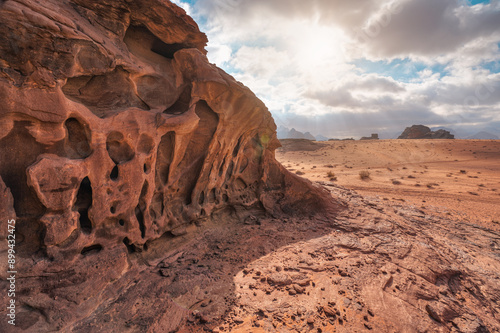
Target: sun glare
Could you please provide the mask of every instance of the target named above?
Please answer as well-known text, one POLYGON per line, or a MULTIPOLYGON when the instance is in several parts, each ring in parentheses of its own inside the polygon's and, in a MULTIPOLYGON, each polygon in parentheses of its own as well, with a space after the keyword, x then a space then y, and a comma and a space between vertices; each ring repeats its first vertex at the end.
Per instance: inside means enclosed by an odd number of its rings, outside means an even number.
POLYGON ((330 27, 325 27, 314 24, 315 25, 306 25, 304 24, 297 27, 295 31, 294 45, 293 48, 295 57, 299 65, 309 68, 312 66, 319 66, 327 64, 333 64, 340 63, 343 59, 343 54, 341 46, 342 40, 341 35, 339 31, 330 27))

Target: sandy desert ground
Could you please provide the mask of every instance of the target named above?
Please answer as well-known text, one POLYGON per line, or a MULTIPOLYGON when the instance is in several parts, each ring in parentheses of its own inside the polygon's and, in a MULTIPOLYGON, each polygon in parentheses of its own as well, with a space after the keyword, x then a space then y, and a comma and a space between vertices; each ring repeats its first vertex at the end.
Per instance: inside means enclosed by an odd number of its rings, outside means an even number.
MULTIPOLYGON (((207 244, 206 257, 210 258, 211 249, 222 249, 225 256, 224 262, 243 263, 239 267, 220 276, 235 276, 216 287, 208 287, 203 297, 206 307, 194 308, 192 323, 179 332, 183 333, 200 331, 248 333, 287 332, 440 332, 445 333, 500 332, 500 223, 499 191, 500 187, 500 141, 426 140, 401 140, 313 142, 305 140, 284 140, 276 156, 288 169, 323 186, 345 208, 335 216, 327 219, 294 217, 284 220, 261 217, 256 224, 246 222, 235 231, 225 226, 212 231, 216 238, 207 233, 197 244, 207 244), (369 171, 369 178, 360 179, 361 171, 369 171), (225 306, 213 295, 215 290, 218 298, 224 295, 225 306), (229 235, 235 235, 232 244, 228 244, 229 235)), ((185 280, 173 284, 193 284, 193 271, 184 270, 189 261, 176 264, 185 280)), ((164 259, 170 265, 177 257, 164 259)), ((190 247, 189 251, 193 257, 197 251, 190 247)))
POLYGON ((488 140, 393 140, 313 142, 305 140, 282 140, 283 147, 277 151, 276 157, 287 169, 313 181, 331 181, 338 185, 355 190, 363 195, 379 197, 384 200, 402 201, 434 214, 452 215, 500 231, 500 141, 488 140), (369 178, 361 179, 360 174, 363 170, 369 172, 369 178))

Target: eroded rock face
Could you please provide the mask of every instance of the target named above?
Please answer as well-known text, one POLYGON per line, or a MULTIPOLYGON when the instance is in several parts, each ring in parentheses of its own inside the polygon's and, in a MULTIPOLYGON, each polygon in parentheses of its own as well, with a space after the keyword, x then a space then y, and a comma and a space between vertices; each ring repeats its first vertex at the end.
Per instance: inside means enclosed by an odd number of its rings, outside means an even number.
POLYGON ((0 110, 1 123, 0 144, 2 155, 0 174, 13 193, 15 210, 22 223, 18 232, 30 234, 34 228, 42 232, 40 239, 30 236, 52 255, 59 255, 62 243, 67 253, 78 253, 86 247, 124 242, 139 249, 148 241, 182 228, 194 221, 211 216, 212 212, 229 207, 235 210, 259 208, 291 210, 299 192, 310 187, 289 175, 274 161, 273 152, 279 144, 275 135, 275 124, 265 106, 246 88, 206 60, 204 48, 206 37, 183 11, 171 3, 157 0, 133 1, 45 1, 43 6, 32 1, 6 1, 1 4, 0 15, 2 19, 0 48, 1 66, 0 96, 4 102, 0 110), (276 207, 275 202, 287 186, 291 194, 276 207), (22 224, 32 225, 26 231, 22 224))
POLYGON ((454 135, 453 135, 448 131, 441 129, 436 131, 432 131, 429 127, 421 125, 413 125, 412 127, 407 127, 404 131, 397 139, 454 139, 454 135))
MULTIPOLYGON (((31 278, 25 278, 23 297, 18 298, 25 328, 32 327, 42 312, 46 322, 39 331, 61 329, 89 314, 97 302, 105 300, 100 293, 130 270, 129 254, 146 250, 152 242, 161 238, 167 242, 179 235, 184 235, 191 226, 242 220, 253 214, 281 215, 335 211, 336 205, 324 190, 289 173, 274 159, 274 150, 279 146, 274 121, 264 104, 248 89, 208 61, 205 55, 206 37, 182 9, 165 0, 98 0, 51 0, 43 1, 0 1, 0 186, 1 240, 4 245, 7 218, 17 219, 17 247, 19 271, 31 278), (43 282, 39 280, 47 272, 59 272, 59 278, 43 282)), ((161 313, 185 313, 167 301, 154 309, 161 313)), ((110 287, 108 294, 120 295, 120 291, 110 287)))

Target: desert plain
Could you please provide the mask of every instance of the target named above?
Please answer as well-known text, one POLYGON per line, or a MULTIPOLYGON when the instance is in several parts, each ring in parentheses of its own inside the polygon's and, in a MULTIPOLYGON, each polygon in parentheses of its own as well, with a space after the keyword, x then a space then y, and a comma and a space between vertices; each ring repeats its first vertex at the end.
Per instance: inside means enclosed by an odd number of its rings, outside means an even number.
POLYGON ((474 223, 500 230, 500 141, 496 140, 371 140, 359 141, 349 140, 321 142, 288 139, 281 141, 283 147, 277 150, 276 158, 289 170, 312 181, 333 182, 338 185, 354 190, 365 196, 377 197, 387 201, 398 201, 407 203, 429 212, 459 217, 474 223), (367 174, 364 178, 359 175, 363 172, 367 174))
MULTIPOLYGON (((297 217, 276 220, 262 217, 254 221, 247 221, 235 232, 227 229, 218 233, 220 241, 225 233, 235 235, 236 244, 220 243, 220 249, 232 249, 224 253, 234 259, 237 252, 243 260, 242 269, 233 271, 231 299, 223 316, 204 325, 195 319, 185 332, 209 326, 214 332, 460 332, 465 333, 500 332, 500 260, 500 197, 500 142, 481 140, 411 140, 337 141, 319 142, 293 139, 281 141, 282 147, 277 150, 276 158, 291 172, 329 190, 343 208, 334 218, 297 217)), ((199 317, 217 304, 208 302, 207 307, 199 309, 199 317)))

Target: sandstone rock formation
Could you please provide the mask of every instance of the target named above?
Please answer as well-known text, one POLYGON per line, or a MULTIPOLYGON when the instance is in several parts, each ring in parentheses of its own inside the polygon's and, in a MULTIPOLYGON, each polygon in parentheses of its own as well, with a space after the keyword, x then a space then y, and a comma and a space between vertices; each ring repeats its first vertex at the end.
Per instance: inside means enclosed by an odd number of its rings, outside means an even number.
MULTIPOLYGON (((63 328, 93 311, 92 304, 108 284, 118 279, 131 268, 127 255, 146 250, 157 239, 169 239, 186 234, 190 228, 206 224, 240 220, 254 214, 306 214, 336 210, 336 206, 325 190, 287 172, 274 158, 274 150, 279 147, 274 121, 264 104, 248 89, 208 61, 205 55, 206 36, 198 30, 196 23, 181 9, 167 0, 130 0, 51 0, 45 1, 17 0, 0 2, 0 172, 2 260, 4 253, 6 218, 17 219, 17 248, 19 269, 26 282, 18 300, 25 329, 44 331, 63 328), (38 280, 57 271, 58 279, 38 280), (52 315, 57 308, 62 315, 52 315)), ((158 311, 167 311, 170 303, 166 302, 158 311)))
POLYGON ((407 127, 404 131, 397 139, 454 139, 454 135, 453 135, 448 131, 441 129, 436 131, 432 131, 429 127, 421 125, 414 125, 410 127, 407 127))
POLYGON ((359 140, 379 140, 379 135, 376 133, 373 134, 372 133, 370 137, 363 137, 359 140))
MULTIPOLYGON (((31 240, 50 250, 62 245, 79 251, 97 243, 123 240, 129 245, 139 247, 169 231, 173 232, 224 207, 265 208, 276 211, 272 192, 302 181, 288 176, 273 159, 273 150, 278 147, 273 120, 264 105, 246 88, 208 62, 204 54, 205 35, 199 32, 194 22, 173 4, 156 1, 100 1, 76 1, 52 1, 43 6, 27 1, 2 3, 1 50, 2 67, 0 93, 4 102, 0 110, 2 128, 0 145, 2 154, 0 173, 14 197, 14 206, 20 220, 20 232, 24 233, 24 224, 43 232, 43 238, 31 240)), ((282 209, 294 205, 293 198, 287 196, 288 203, 282 202, 282 209)))

